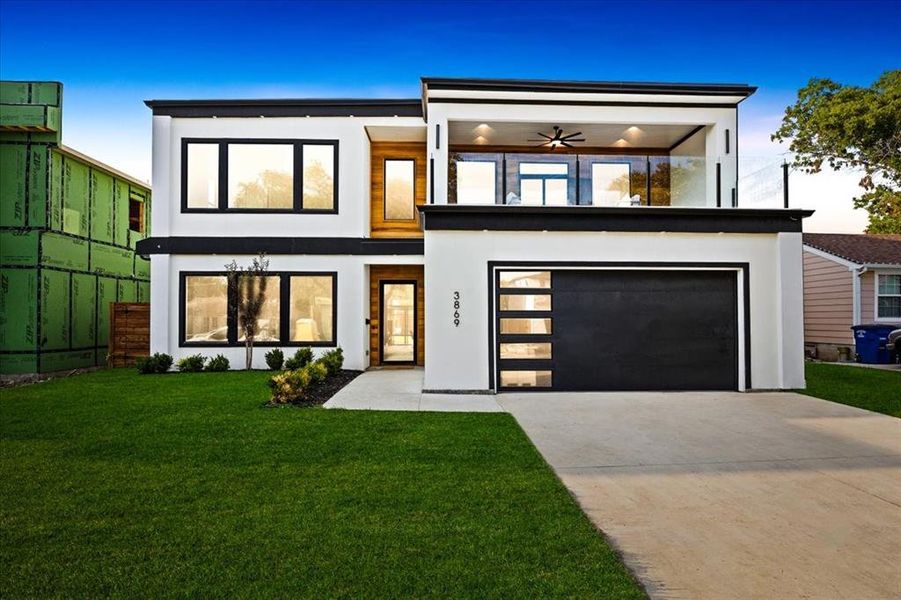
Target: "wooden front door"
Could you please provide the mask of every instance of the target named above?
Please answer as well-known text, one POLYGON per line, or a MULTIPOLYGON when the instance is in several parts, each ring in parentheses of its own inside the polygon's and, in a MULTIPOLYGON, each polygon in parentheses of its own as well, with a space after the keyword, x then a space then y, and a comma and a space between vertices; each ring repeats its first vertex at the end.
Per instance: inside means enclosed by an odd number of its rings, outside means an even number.
POLYGON ((411 365, 424 365, 424 274, 422 265, 375 265, 370 267, 370 366, 411 365))

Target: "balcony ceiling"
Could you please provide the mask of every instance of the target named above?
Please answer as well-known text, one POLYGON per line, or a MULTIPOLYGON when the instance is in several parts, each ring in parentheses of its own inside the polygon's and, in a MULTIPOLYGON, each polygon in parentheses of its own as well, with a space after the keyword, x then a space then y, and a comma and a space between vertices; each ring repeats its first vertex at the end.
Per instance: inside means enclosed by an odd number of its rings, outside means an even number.
POLYGON ((686 125, 601 124, 543 123, 500 122, 485 123, 462 121, 451 121, 449 125, 449 142, 453 145, 537 146, 540 142, 530 142, 526 140, 538 138, 537 132, 553 135, 553 125, 559 125, 564 131, 564 135, 581 131, 586 142, 572 144, 577 148, 581 146, 587 147, 642 148, 668 149, 694 130, 698 126, 686 125))

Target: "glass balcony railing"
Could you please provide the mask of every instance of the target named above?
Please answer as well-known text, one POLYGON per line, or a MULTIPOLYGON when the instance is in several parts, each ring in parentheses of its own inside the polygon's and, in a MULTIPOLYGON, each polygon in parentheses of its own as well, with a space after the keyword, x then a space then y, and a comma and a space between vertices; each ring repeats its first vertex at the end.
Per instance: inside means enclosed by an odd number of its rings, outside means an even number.
POLYGON ((739 173, 738 184, 738 206, 749 208, 779 208, 787 205, 788 191, 784 157, 748 157, 740 156, 738 164, 739 173))
POLYGON ((448 172, 448 202, 452 204, 483 205, 635 207, 639 206, 776 208, 784 205, 787 191, 782 159, 778 157, 739 157, 737 186, 732 168, 723 169, 718 162, 696 155, 638 155, 499 153, 451 153, 448 172))

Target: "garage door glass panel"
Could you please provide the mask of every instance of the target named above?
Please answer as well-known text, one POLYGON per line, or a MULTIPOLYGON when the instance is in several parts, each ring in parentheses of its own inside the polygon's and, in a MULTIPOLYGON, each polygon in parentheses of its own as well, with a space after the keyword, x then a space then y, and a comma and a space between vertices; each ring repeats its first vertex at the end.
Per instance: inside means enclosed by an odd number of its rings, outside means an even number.
POLYGON ((537 334, 546 335, 552 333, 552 319, 548 318, 500 318, 500 334, 537 334))
POLYGON ((500 271, 500 288, 551 288, 551 276, 550 271, 500 271))
POLYGON ((552 343, 500 343, 500 357, 503 359, 552 359, 552 343))
POLYGON ((537 387, 543 388, 552 386, 552 372, 548 370, 522 371, 500 370, 500 383, 501 387, 509 388, 518 387, 530 388, 537 387))
POLYGON ((501 294, 499 305, 501 311, 550 311, 552 306, 551 296, 547 294, 501 294))

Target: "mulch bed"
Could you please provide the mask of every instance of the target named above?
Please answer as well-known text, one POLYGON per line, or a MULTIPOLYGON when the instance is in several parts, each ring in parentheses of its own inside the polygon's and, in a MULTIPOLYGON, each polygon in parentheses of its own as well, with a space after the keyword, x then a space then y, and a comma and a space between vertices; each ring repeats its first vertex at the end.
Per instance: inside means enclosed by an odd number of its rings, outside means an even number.
POLYGON ((361 374, 363 371, 351 370, 342 370, 334 375, 329 377, 323 382, 311 389, 307 399, 286 404, 279 404, 270 402, 266 404, 267 407, 290 406, 306 407, 315 406, 320 406, 326 402, 340 390, 361 374))

